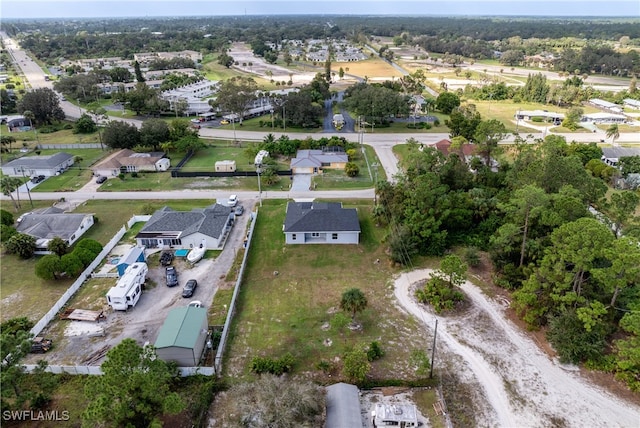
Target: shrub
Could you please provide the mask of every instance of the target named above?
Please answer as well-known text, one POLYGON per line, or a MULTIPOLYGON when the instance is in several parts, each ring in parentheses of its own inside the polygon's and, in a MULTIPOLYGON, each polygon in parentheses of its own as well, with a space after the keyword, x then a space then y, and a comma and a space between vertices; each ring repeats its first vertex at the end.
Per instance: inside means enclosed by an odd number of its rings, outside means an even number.
POLYGON ((374 341, 369 345, 369 347, 367 351, 367 358, 369 362, 372 362, 381 358, 384 356, 384 352, 381 347, 379 343, 380 342, 374 341))
POLYGON ((12 226, 1 224, 0 227, 0 242, 4 243, 5 242, 6 242, 13 236, 17 233, 17 230, 12 226))
POLYGON ((480 257, 477 248, 473 247, 470 247, 466 249, 464 256, 465 260, 468 265, 472 267, 476 267, 480 265, 480 257))
POLYGON ((257 374, 270 373, 279 376, 290 371, 295 361, 294 357, 289 352, 282 357, 278 359, 276 359, 269 357, 253 357, 251 364, 251 370, 257 374))
POLYGON ((137 178, 138 176, 138 172, 132 172, 131 175, 132 178, 137 178))
POLYGON ((424 288, 416 291, 416 296, 421 303, 427 303, 432 305, 436 313, 440 313, 444 310, 451 310, 457 302, 464 300, 464 295, 460 292, 454 289, 450 288, 446 282, 440 278, 433 277, 425 284, 424 288))
POLYGON ((14 217, 12 213, 3 209, 0 209, 0 224, 9 226, 13 226, 14 222, 14 217))

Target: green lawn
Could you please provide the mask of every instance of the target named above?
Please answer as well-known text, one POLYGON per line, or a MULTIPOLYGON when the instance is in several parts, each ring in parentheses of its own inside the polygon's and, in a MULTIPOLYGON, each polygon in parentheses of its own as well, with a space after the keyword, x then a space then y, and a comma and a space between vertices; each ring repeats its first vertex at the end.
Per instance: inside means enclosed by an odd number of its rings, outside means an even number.
POLYGON ((371 146, 365 145, 366 154, 367 158, 359 150, 357 158, 353 160, 359 166, 359 175, 352 178, 347 176, 343 169, 327 169, 323 170, 323 174, 317 175, 312 177, 312 184, 316 190, 342 190, 363 189, 373 187, 375 179, 382 180, 386 180, 386 174, 380 162, 376 156, 375 151, 371 146), (371 175, 369 172, 369 167, 371 170, 371 175), (368 159, 368 166, 366 160, 368 159))
MULTIPOLYGON (((92 179, 92 172, 89 167, 108 154, 99 149, 64 149, 65 152, 79 157, 79 161, 61 175, 50 177, 34 188, 32 192, 76 191, 92 179)), ((41 155, 52 154, 62 151, 60 150, 41 150, 41 155)))
MULTIPOLYGON (((425 349, 424 336, 418 333, 420 328, 415 321, 396 309, 393 303, 388 282, 394 272, 386 263, 375 264, 376 259, 386 260, 381 242, 386 231, 375 227, 370 215, 370 204, 344 202, 345 206, 358 208, 362 232, 359 245, 295 245, 285 246, 282 231, 286 202, 268 200, 260 210, 255 230, 257 238, 252 243, 246 275, 242 285, 224 367, 227 375, 235 379, 249 376, 249 362, 254 355, 279 357, 288 352, 293 354, 297 362, 293 372, 303 371, 308 376, 328 380, 316 366, 319 361, 332 361, 343 356, 344 351, 357 344, 369 344, 373 339, 380 342, 386 354, 384 358, 373 363, 372 376, 377 378, 386 377, 399 379, 413 376, 407 362, 412 349, 425 349), (340 298, 343 292, 352 287, 360 288, 368 299, 368 308, 356 317, 363 326, 363 331, 353 332, 346 328, 328 327, 339 310, 340 298)), ((337 368, 333 374, 338 380, 343 379, 337 368)))

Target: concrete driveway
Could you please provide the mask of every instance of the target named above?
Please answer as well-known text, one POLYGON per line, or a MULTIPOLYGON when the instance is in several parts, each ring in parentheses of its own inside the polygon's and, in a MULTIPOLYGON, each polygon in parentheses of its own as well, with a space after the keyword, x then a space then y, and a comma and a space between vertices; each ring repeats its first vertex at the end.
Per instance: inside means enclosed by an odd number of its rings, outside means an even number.
POLYGON ((310 190, 311 184, 311 180, 312 174, 293 174, 292 186, 290 190, 292 192, 305 192, 310 190))

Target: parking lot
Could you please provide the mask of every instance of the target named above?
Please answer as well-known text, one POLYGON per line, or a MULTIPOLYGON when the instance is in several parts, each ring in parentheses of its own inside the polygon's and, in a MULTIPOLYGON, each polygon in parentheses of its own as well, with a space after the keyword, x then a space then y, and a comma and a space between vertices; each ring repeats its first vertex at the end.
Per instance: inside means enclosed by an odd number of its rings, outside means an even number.
MULTIPOLYGON (((157 254, 149 265, 147 284, 156 284, 146 288, 136 306, 126 311, 114 311, 106 305, 106 299, 101 297, 104 301, 106 320, 99 322, 56 320, 49 325, 42 335, 47 336, 47 330, 54 324, 63 323, 65 334, 63 339, 56 342, 52 350, 45 355, 49 364, 67 364, 88 365, 88 357, 118 344, 125 338, 133 338, 141 345, 147 342, 154 343, 168 313, 171 309, 189 304, 193 300, 201 301, 205 308, 209 308, 219 287, 224 284, 226 276, 238 252, 242 247, 253 204, 246 201, 241 201, 247 210, 245 214, 236 218, 235 224, 228 237, 224 248, 217 258, 204 258, 192 267, 184 258, 176 257, 172 264, 178 271, 179 286, 167 288, 165 277, 165 267, 160 265, 157 254), (192 298, 182 298, 183 285, 190 279, 198 280, 198 286, 192 298)), ((31 355, 29 363, 41 359, 42 355, 31 355)), ((91 360, 90 364, 100 364, 103 358, 91 360)), ((69 302, 69 307, 73 307, 73 299, 69 302)))

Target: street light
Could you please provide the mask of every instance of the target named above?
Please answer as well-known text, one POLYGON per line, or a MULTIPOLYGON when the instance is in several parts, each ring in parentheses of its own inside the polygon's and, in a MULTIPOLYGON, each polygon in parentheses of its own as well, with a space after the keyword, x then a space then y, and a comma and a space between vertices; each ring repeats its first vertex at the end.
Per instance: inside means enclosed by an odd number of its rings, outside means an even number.
POLYGON ((256 169, 258 180, 259 199, 260 207, 262 207, 261 189, 261 185, 260 174, 262 171, 262 164, 256 164, 256 169))

